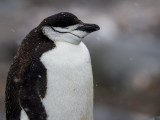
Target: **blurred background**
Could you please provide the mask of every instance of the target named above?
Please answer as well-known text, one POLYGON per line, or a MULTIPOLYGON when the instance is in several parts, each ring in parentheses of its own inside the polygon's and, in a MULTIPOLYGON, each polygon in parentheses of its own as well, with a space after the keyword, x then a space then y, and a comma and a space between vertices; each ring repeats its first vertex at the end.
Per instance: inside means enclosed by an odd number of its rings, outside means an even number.
POLYGON ((94 82, 94 89, 95 93, 94 102, 94 116, 95 120, 146 120, 153 116, 160 115, 160 41, 160 0, 0 0, 0 120, 5 120, 4 103, 4 94, 5 90, 6 76, 17 48, 23 39, 28 33, 32 29, 38 25, 44 18, 59 12, 66 11, 73 13, 85 22, 94 23, 98 24, 100 26, 101 30, 84 38, 84 42, 87 46, 90 52, 93 66, 94 82))

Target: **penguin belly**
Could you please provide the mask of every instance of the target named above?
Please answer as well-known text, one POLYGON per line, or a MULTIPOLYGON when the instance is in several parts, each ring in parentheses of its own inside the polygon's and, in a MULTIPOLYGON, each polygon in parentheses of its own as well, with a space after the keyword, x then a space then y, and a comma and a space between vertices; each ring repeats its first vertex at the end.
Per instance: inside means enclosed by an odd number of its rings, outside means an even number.
POLYGON ((44 53, 41 57, 40 59, 42 63, 43 63, 47 70, 47 90, 45 98, 42 99, 42 102, 45 108, 47 116, 47 120, 93 120, 93 80, 91 64, 90 55, 88 50, 82 41, 79 45, 74 45, 66 42, 62 42, 58 41, 60 42, 56 42, 56 47, 53 49, 44 53))

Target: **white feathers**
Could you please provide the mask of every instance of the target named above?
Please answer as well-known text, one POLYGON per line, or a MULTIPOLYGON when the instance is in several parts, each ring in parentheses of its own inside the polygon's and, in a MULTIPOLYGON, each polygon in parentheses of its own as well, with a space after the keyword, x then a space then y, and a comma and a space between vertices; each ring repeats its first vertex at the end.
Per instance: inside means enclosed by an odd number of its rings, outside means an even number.
POLYGON ((83 25, 72 25, 74 26, 65 27, 67 28, 56 27, 52 27, 46 26, 42 28, 42 30, 44 34, 45 35, 50 39, 56 42, 57 41, 63 41, 68 42, 72 44, 79 44, 81 41, 88 33, 84 31, 76 30, 77 26, 78 27, 83 25))
POLYGON ((74 26, 64 27, 66 28, 58 27, 53 27, 56 31, 63 32, 70 32, 76 29, 78 27, 83 25, 72 25, 74 26))
POLYGON ((48 120, 55 120, 53 119, 60 120, 93 120, 93 81, 91 64, 90 57, 88 50, 84 44, 82 42, 78 45, 71 44, 66 42, 58 41, 56 42, 56 46, 54 49, 47 52, 42 55, 40 59, 46 68, 47 70, 47 90, 46 97, 42 100, 46 110, 48 116, 48 120))
POLYGON ((29 119, 25 111, 22 109, 21 111, 20 120, 29 120, 29 119))

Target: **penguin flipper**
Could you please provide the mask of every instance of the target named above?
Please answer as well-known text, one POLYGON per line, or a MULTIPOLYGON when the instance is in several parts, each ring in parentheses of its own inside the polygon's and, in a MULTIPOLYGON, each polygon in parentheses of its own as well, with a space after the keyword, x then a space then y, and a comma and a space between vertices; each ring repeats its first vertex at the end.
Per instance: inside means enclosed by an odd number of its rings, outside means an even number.
MULTIPOLYGON (((47 115, 46 114, 45 109, 42 103, 41 99, 42 94, 39 89, 40 82, 38 81, 42 81, 44 80, 40 80, 44 77, 39 77, 39 75, 44 76, 45 73, 42 68, 43 66, 41 62, 36 60, 37 59, 33 59, 32 61, 25 70, 22 76, 22 85, 20 89, 20 102, 21 106, 26 113, 29 119, 30 120, 46 120, 47 115)), ((44 96, 44 93, 43 94, 44 96)))

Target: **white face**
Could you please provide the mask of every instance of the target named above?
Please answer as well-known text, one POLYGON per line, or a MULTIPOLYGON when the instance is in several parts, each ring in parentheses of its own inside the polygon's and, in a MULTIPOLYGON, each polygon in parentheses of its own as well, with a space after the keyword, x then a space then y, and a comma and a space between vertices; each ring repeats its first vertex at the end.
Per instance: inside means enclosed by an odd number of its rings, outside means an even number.
POLYGON ((79 26, 83 26, 78 24, 77 25, 69 26, 64 28, 58 27, 52 27, 46 26, 42 28, 43 33, 50 39, 54 41, 54 42, 59 41, 63 41, 68 42, 72 44, 79 44, 83 38, 87 35, 88 35, 88 33, 84 31, 76 30, 79 26))

